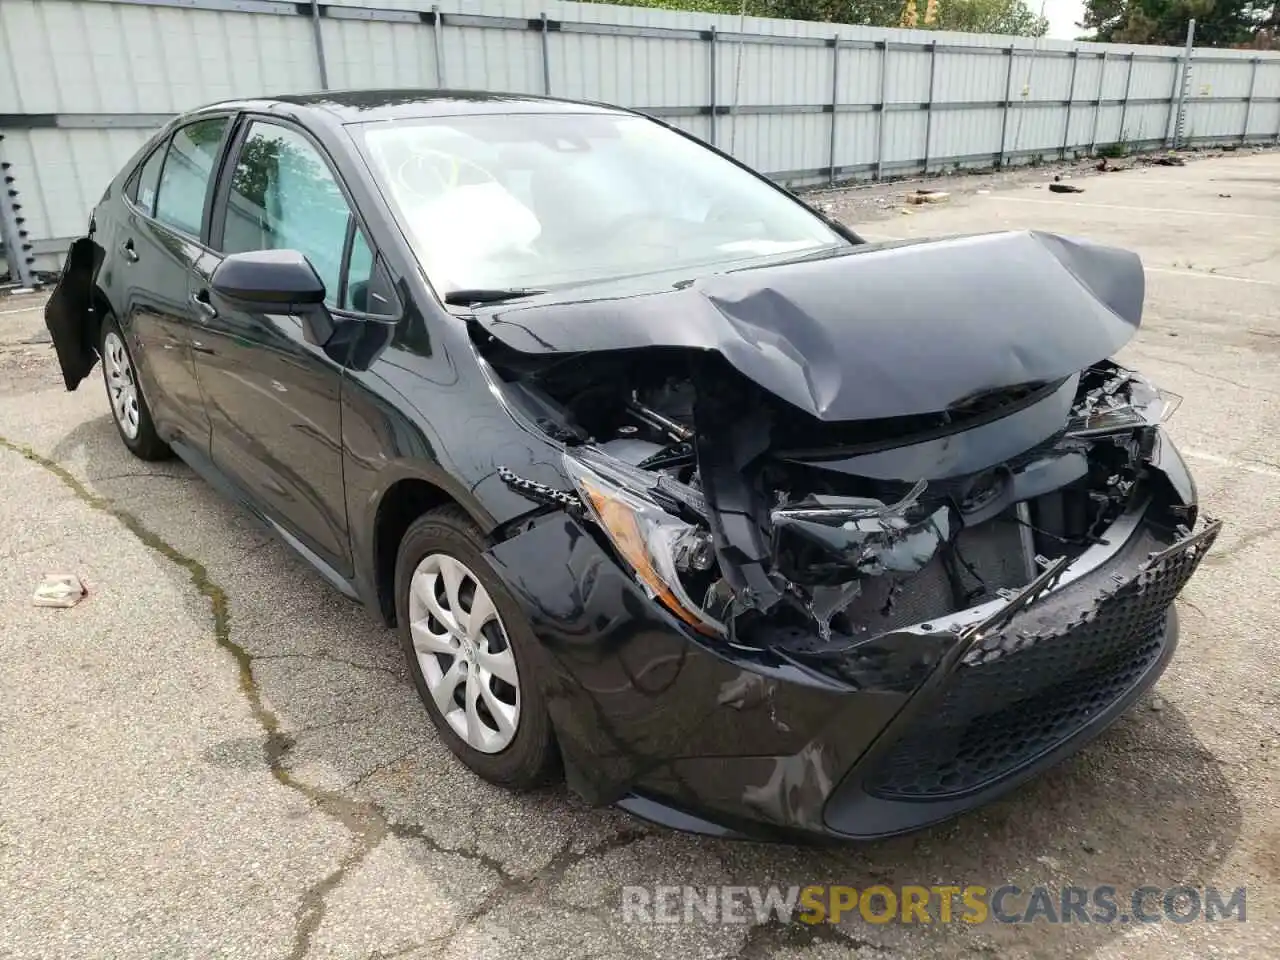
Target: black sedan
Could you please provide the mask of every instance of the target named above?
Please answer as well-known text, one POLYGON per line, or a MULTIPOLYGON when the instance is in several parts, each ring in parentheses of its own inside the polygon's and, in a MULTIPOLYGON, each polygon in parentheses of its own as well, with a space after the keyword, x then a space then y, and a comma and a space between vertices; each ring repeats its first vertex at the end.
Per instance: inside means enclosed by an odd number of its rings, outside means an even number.
POLYGON ((1081 747, 1159 678, 1178 642, 1173 602, 1220 529, 1199 518, 1194 482, 1162 425, 1177 400, 1110 358, 1139 328, 1144 270, 1135 254, 1045 233, 1011 232, 872 245, 720 152, 658 121, 615 107, 521 96, 391 91, 224 102, 183 115, 154 136, 109 186, 73 249, 45 313, 69 390, 100 360, 121 441, 143 460, 176 454, 271 527, 337 588, 397 626, 413 679, 443 741, 482 778, 524 789, 561 773, 583 797, 685 829, 735 835, 869 837, 915 829, 985 802, 1081 747))

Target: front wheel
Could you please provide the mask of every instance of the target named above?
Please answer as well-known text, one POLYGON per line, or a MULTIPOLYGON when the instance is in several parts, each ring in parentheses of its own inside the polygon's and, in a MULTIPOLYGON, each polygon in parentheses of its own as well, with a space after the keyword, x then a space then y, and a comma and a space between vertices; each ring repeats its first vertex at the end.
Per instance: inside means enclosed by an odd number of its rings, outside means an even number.
POLYGON ((512 789, 528 789, 548 781, 554 773, 557 757, 545 700, 537 675, 538 643, 522 610, 484 558, 484 538, 463 511, 454 506, 427 512, 409 527, 399 547, 395 584, 396 611, 402 645, 415 686, 442 739, 467 766, 488 781, 512 789))
POLYGON ((122 332, 114 317, 108 314, 103 317, 100 350, 104 379, 115 425, 124 444, 135 456, 147 461, 163 460, 173 455, 170 448, 159 438, 137 379, 136 371, 122 332))

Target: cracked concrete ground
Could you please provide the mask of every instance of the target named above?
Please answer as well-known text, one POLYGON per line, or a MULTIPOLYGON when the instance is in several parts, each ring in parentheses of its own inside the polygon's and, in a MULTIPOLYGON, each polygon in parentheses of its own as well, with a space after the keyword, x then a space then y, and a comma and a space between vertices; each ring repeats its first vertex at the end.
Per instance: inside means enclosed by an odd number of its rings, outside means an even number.
POLYGON ((65 394, 42 332, 38 299, 0 299, 0 650, 0 957, 217 957, 748 958, 1089 957, 1151 959, 1273 956, 1280 925, 1280 683, 1280 440, 1280 155, 1273 151, 1089 178, 1084 195, 1052 195, 1023 178, 906 215, 824 194, 835 213, 858 211, 857 226, 872 239, 1034 226, 1135 247, 1148 265, 1148 319, 1124 356, 1186 399, 1170 426, 1196 470, 1206 508, 1229 525, 1182 599, 1183 646, 1158 689, 1083 753, 992 807, 918 835, 857 847, 812 849, 714 841, 666 833, 611 810, 591 810, 559 788, 517 797, 480 783, 441 747, 409 684, 393 637, 177 462, 151 466, 132 459, 116 439, 99 381, 65 394), (1247 885, 1248 922, 1175 925, 900 926, 847 922, 838 927, 623 924, 618 906, 621 884, 799 883, 908 884, 1247 885), (89 597, 70 611, 32 608, 29 594, 43 571, 75 571, 89 584, 89 597))

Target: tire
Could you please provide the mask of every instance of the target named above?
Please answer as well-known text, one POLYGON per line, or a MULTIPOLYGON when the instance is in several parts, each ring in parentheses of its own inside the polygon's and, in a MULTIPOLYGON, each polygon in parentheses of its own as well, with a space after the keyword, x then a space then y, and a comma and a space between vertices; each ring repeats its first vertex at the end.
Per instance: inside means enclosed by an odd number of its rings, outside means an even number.
POLYGON ((137 380, 136 369, 124 336, 114 316, 108 313, 102 317, 99 346, 104 381, 114 423, 124 445, 137 457, 145 461, 163 460, 172 456, 172 450, 158 436, 148 407, 137 380))
POLYGON ((442 740, 471 770, 489 782, 513 790, 528 790, 549 782, 557 772, 558 756, 540 679, 538 642, 522 610, 483 556, 485 545, 482 534, 459 507, 449 506, 430 511, 411 524, 400 543, 395 572, 395 595, 398 632, 414 684, 442 740), (469 631, 471 617, 480 604, 484 623, 469 631), (464 617, 452 618, 456 603, 464 617), (467 708, 474 701, 474 718, 467 708))

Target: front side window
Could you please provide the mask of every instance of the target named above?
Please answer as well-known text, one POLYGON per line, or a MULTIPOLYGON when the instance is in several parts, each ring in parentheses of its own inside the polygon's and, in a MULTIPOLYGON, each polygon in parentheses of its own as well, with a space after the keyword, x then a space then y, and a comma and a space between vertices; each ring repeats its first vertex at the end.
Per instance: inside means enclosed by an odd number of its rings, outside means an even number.
MULTIPOLYGON (((194 237, 201 237, 206 197, 229 118, 215 117, 186 125, 175 133, 165 156, 153 213, 156 219, 194 237)), ((140 181, 139 198, 144 185, 140 181)))
POLYGON ((810 210, 732 162, 659 124, 631 114, 518 114, 457 116, 360 124, 352 128, 381 188, 432 283, 442 295, 461 289, 543 288, 683 268, 712 268, 782 259, 849 245, 810 210))
POLYGON ((249 130, 232 175, 221 248, 227 254, 270 249, 293 249, 305 254, 325 284, 327 304, 338 307, 345 242, 352 218, 348 205, 330 169, 312 143, 300 132, 274 124, 255 121, 249 130))

